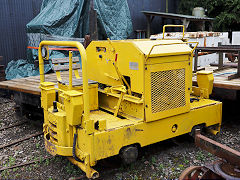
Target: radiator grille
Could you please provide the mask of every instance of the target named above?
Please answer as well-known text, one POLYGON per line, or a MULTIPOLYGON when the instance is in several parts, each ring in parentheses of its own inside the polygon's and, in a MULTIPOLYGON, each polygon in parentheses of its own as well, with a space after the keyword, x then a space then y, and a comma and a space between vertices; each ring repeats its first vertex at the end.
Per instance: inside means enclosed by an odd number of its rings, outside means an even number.
POLYGON ((185 69, 177 69, 175 70, 169 70, 165 71, 151 72, 151 105, 152 113, 156 113, 168 110, 177 108, 182 107, 186 105, 185 96, 185 69))

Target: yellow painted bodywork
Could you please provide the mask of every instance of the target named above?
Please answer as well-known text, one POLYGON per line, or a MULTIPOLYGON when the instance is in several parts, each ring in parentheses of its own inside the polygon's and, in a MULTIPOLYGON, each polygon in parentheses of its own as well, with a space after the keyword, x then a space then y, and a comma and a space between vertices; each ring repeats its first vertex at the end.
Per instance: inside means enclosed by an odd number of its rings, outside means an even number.
MULTIPOLYGON (((112 156, 117 155, 123 147, 134 144, 141 147, 191 132, 194 126, 199 125, 214 127, 214 131, 220 131, 222 108, 222 103, 202 97, 193 96, 192 91, 192 64, 193 50, 184 42, 180 40, 135 40, 113 41, 93 41, 85 51, 78 42, 53 42, 45 41, 41 42, 39 50, 44 45, 70 46, 79 48, 80 54, 85 53, 82 59, 83 62, 83 85, 69 88, 69 87, 58 82, 58 88, 54 83, 44 82, 44 78, 41 76, 41 101, 44 112, 44 133, 46 150, 53 155, 59 155, 71 157, 69 160, 81 168, 89 178, 98 176, 97 172, 90 167, 96 165, 97 161, 112 156), (73 158, 73 134, 77 135, 75 154, 79 161, 73 158), (53 101, 56 101, 56 91, 58 91, 58 99, 57 106, 58 112, 53 112, 53 101), (91 84, 85 83, 89 79, 97 82, 91 84), (190 103, 190 97, 198 100, 190 103)), ((40 52, 39 56, 40 70, 42 76, 43 70, 43 60, 40 52)), ((211 84, 209 78, 201 78, 204 84, 211 84)), ((206 91, 210 92, 210 86, 204 86, 206 91)))
POLYGON ((197 73, 197 79, 198 87, 208 89, 208 94, 210 95, 212 92, 213 87, 213 83, 214 79, 213 72, 205 71, 200 71, 198 72, 197 73))
POLYGON ((209 71, 201 71, 197 72, 197 81, 198 87, 193 87, 193 94, 197 96, 200 96, 202 98, 209 98, 209 95, 213 94, 212 93, 213 87, 213 83, 214 79, 213 72, 209 71))

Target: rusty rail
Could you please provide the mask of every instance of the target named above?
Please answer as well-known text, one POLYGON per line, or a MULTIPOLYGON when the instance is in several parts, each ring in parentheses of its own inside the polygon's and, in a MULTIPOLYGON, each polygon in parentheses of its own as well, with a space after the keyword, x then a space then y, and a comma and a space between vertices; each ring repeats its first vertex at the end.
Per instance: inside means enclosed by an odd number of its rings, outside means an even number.
POLYGON ((203 149, 219 157, 220 158, 224 159, 228 162, 239 167, 240 167, 240 152, 237 151, 227 146, 217 142, 204 136, 200 134, 200 130, 198 128, 196 131, 195 140, 195 144, 202 149, 203 149))
POLYGON ((67 180, 76 180, 89 179, 87 177, 83 175, 84 176, 75 177, 71 177, 67 180))
POLYGON ((28 122, 26 119, 25 121, 19 122, 15 124, 13 124, 9 126, 5 126, 0 128, 0 132, 1 131, 14 127, 19 126, 28 122))
POLYGON ((43 134, 43 132, 37 132, 37 133, 29 135, 19 139, 12 141, 11 142, 6 144, 0 145, 0 149, 11 146, 12 145, 16 144, 23 141, 30 139, 30 138, 38 136, 43 134))
POLYGON ((39 160, 35 160, 28 162, 19 164, 9 167, 4 167, 0 169, 0 172, 6 170, 20 167, 29 165, 44 161, 48 159, 51 159, 53 157, 46 157, 43 159, 39 160))

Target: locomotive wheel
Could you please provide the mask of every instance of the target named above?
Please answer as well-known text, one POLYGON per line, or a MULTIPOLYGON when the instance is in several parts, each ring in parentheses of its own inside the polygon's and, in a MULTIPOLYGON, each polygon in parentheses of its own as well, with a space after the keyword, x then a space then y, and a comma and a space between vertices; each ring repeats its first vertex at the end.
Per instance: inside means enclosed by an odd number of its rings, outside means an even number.
POLYGON ((202 166, 192 166, 190 167, 189 167, 182 172, 179 178, 179 180, 190 180, 201 179, 201 178, 205 171, 204 171, 202 166))
POLYGON ((238 169, 234 166, 230 164, 222 162, 223 161, 219 161, 215 163, 214 166, 214 170, 219 174, 225 179, 240 179, 240 174, 239 169, 238 169))
POLYGON ((120 156, 122 160, 123 164, 130 164, 136 161, 138 156, 138 148, 136 146, 132 145, 124 147, 123 147, 120 152, 120 156))

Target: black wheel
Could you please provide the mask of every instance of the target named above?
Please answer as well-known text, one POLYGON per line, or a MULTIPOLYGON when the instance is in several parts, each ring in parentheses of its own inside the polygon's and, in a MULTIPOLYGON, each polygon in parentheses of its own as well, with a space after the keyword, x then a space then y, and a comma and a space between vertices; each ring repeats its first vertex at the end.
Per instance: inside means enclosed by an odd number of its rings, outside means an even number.
POLYGON ((130 146, 123 147, 120 151, 120 155, 121 159, 124 164, 130 164, 136 161, 138 157, 138 147, 134 145, 130 145, 130 146))
POLYGON ((191 136, 194 138, 195 138, 195 133, 196 129, 200 129, 200 132, 202 132, 204 127, 206 126, 204 124, 200 124, 200 125, 193 126, 193 127, 190 133, 188 134, 191 136))

